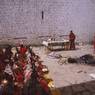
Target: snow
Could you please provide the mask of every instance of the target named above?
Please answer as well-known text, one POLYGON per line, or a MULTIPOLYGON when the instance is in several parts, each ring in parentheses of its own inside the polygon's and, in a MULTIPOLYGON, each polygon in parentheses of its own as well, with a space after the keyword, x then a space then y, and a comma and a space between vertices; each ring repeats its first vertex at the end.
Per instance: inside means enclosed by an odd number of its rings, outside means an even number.
POLYGON ((45 47, 33 47, 34 52, 39 55, 44 62, 42 63, 46 65, 47 65, 50 72, 50 75, 54 82, 55 87, 61 87, 68 86, 74 84, 78 84, 89 81, 95 80, 95 79, 88 75, 92 73, 95 74, 95 67, 90 65, 84 64, 72 64, 66 63, 65 65, 65 63, 61 65, 58 63, 59 59, 54 56, 57 55, 57 56, 60 55, 63 57, 79 57, 86 54, 92 54, 94 57, 95 55, 93 52, 93 46, 89 45, 84 45, 82 46, 77 46, 77 49, 76 50, 62 51, 54 51, 52 52, 45 49, 45 47))

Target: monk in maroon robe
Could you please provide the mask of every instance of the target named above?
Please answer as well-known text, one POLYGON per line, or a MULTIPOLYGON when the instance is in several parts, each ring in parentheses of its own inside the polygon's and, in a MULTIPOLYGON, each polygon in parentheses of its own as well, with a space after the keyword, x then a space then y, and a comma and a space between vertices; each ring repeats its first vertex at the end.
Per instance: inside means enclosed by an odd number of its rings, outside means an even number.
POLYGON ((76 36, 75 35, 72 31, 71 29, 69 36, 70 46, 70 50, 75 50, 75 40, 76 36))
POLYGON ((94 35, 93 43, 94 49, 94 54, 95 52, 95 33, 94 35))

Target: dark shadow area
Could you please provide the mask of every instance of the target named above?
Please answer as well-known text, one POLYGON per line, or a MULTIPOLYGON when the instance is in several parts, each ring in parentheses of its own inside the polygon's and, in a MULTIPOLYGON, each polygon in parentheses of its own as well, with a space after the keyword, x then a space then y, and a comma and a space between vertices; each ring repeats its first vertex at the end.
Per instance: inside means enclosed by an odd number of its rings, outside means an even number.
POLYGON ((68 51, 70 50, 66 50, 63 48, 59 48, 57 49, 48 49, 51 51, 68 51))
MULTIPOLYGON (((55 52, 60 51, 72 51, 70 49, 59 48, 55 49, 47 49, 51 51, 57 51, 55 52)), ((80 49, 78 48, 74 49, 76 50, 72 50, 75 51, 80 49)))
POLYGON ((57 88, 61 93, 61 95, 95 95, 95 80, 91 81, 78 84, 76 84, 64 87, 58 88, 57 88))
POLYGON ((68 58, 68 63, 72 63, 81 64, 85 64, 94 66, 95 64, 95 60, 94 56, 93 56, 90 54, 86 54, 77 58, 70 58, 72 57, 68 58))

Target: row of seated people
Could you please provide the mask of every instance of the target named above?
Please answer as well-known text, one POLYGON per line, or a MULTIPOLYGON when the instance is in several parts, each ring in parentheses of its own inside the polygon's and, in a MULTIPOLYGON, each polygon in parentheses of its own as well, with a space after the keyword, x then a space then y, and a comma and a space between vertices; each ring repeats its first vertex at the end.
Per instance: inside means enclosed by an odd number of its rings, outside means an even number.
POLYGON ((51 95, 50 88, 49 90, 48 84, 44 77, 42 76, 44 75, 43 71, 43 67, 45 67, 46 66, 42 65, 42 61, 41 61, 39 56, 35 54, 31 48, 29 47, 25 47, 24 45, 20 45, 20 48, 9 46, 8 47, 4 49, 0 49, 0 95, 51 95))

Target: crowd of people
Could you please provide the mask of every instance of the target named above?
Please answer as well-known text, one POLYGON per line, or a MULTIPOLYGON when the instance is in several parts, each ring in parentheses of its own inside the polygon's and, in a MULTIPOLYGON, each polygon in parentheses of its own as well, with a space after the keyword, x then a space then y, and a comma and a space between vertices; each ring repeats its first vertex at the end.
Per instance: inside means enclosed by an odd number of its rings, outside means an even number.
POLYGON ((0 48, 0 95, 51 95, 51 92, 48 86, 48 84, 44 77, 43 76, 44 72, 43 74, 43 69, 44 65, 42 65, 42 61, 41 61, 39 56, 34 53, 31 47, 32 46, 27 47, 22 44, 18 47, 13 47, 9 45, 4 49, 5 48, 0 48))

